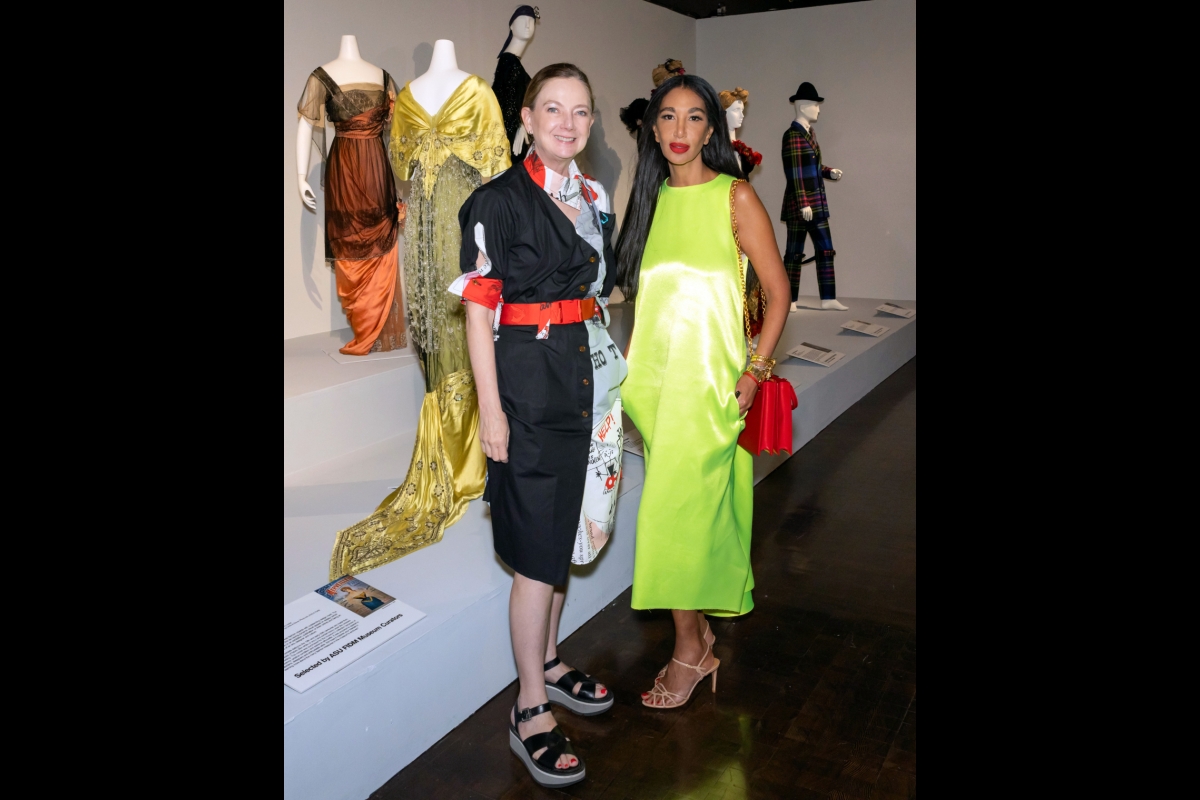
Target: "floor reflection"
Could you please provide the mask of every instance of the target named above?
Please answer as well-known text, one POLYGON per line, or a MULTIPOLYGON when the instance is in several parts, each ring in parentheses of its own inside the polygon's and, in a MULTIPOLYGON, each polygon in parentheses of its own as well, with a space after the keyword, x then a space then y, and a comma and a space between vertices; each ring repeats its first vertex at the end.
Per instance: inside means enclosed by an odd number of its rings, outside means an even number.
POLYGON ((562 791, 545 790, 535 785, 508 747, 505 720, 516 686, 510 686, 372 795, 377 800, 408 798, 566 798, 628 800, 861 797, 888 800, 915 796, 916 653, 915 586, 915 489, 916 363, 915 358, 848 411, 756 488, 753 562, 757 584, 755 612, 738 619, 711 619, 721 665, 716 696, 704 684, 681 711, 655 711, 641 707, 640 698, 672 651, 669 613, 630 611, 628 590, 560 646, 565 660, 605 681, 618 696, 613 712, 593 719, 556 711, 556 717, 588 763, 588 779, 562 791))

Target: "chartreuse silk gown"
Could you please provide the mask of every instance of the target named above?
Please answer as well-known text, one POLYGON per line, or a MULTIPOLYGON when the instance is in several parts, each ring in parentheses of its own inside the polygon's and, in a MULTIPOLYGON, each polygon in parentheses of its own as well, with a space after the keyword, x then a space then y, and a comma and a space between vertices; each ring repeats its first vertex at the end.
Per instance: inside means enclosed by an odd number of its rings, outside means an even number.
POLYGON ((367 571, 441 540, 445 530, 463 516, 471 499, 479 497, 485 489, 486 461, 478 440, 478 401, 466 344, 465 313, 459 298, 446 290, 459 273, 461 238, 458 210, 485 177, 494 177, 511 165, 502 114, 491 88, 477 76, 468 76, 432 115, 415 100, 407 84, 396 97, 387 151, 397 180, 412 181, 406 220, 404 268, 412 336, 421 356, 427 382, 409 471, 403 481, 367 518, 337 533, 330 561, 330 580, 367 571))
POLYGON ((733 177, 722 175, 707 183, 678 189, 663 184, 641 265, 627 377, 621 387, 625 410, 644 437, 646 472, 638 518, 632 606, 637 609, 693 609, 719 616, 741 615, 753 609, 750 550, 753 503, 753 458, 736 443, 743 426, 734 389, 746 364, 742 284, 731 223, 730 196, 733 177))

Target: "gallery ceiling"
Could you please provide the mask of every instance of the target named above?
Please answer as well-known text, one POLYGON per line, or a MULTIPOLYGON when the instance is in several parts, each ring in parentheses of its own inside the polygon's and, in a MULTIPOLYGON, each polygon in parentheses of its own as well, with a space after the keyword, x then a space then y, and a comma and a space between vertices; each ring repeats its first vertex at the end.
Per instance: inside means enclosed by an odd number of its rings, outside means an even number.
POLYGON ((701 19, 717 16, 727 16, 797 8, 853 2, 860 2, 866 0, 646 0, 646 1, 694 18, 701 19))

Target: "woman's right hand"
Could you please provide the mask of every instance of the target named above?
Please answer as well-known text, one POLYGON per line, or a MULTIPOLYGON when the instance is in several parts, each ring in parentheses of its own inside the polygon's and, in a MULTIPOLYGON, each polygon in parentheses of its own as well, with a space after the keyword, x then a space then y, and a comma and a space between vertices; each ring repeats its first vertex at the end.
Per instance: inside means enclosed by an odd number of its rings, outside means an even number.
POLYGON ((752 406, 759 387, 758 382, 751 376, 747 373, 743 373, 736 385, 736 391, 735 395, 739 406, 739 415, 744 418, 752 406))
POLYGON ((480 428, 480 440, 484 454, 491 460, 504 463, 508 463, 508 456, 509 426, 506 414, 502 411, 489 413, 481 411, 480 428))

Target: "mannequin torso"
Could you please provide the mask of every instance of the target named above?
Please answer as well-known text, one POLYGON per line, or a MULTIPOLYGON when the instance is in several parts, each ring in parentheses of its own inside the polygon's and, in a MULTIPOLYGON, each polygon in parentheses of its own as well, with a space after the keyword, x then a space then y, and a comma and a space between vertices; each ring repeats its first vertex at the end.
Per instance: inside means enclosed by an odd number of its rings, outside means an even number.
POLYGON ((434 45, 433 55, 428 71, 408 84, 409 90, 416 101, 432 116, 436 114, 454 92, 471 75, 458 68, 454 43, 449 40, 437 40, 434 45))
MULTIPOLYGON (((820 111, 820 103, 809 100, 799 99, 794 102, 795 114, 795 121, 807 131, 812 132, 812 124, 816 122, 820 111)), ((840 180, 843 173, 841 169, 830 168, 828 179, 834 181, 840 180)), ((811 211, 806 206, 804 215, 806 220, 811 220, 811 211)))
MULTIPOLYGON (((338 57, 322 67, 341 88, 356 83, 372 84, 382 86, 384 82, 384 70, 362 59, 358 49, 357 41, 355 35, 342 35, 338 57)), ((302 117, 299 120, 296 141, 296 151, 298 182, 298 188, 303 204, 311 210, 315 210, 315 196, 306 178, 311 157, 313 124, 302 117)))

